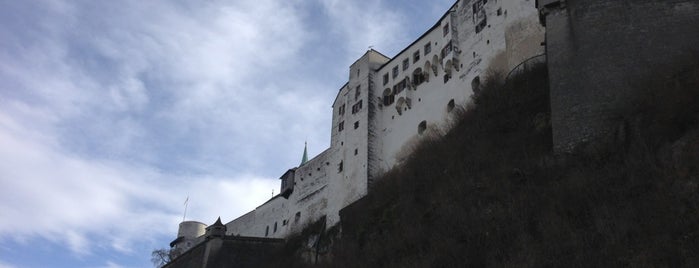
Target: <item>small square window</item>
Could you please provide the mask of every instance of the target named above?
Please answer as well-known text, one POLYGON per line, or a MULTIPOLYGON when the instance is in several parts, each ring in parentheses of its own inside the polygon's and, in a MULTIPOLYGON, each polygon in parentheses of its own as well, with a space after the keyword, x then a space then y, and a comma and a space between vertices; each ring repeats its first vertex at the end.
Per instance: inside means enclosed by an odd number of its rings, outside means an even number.
POLYGON ((395 66, 392 71, 392 78, 396 78, 398 76, 399 72, 398 66, 395 66))
POLYGON ((431 43, 428 43, 424 45, 424 54, 427 55, 431 52, 431 43))
POLYGON ((402 68, 404 71, 408 69, 409 65, 409 59, 405 59, 402 64, 402 68))
POLYGON ((383 76, 383 85, 386 85, 389 81, 389 77, 388 73, 385 73, 383 76))
POLYGON ((420 52, 419 50, 415 52, 414 51, 413 58, 413 63, 416 63, 420 58, 420 52))

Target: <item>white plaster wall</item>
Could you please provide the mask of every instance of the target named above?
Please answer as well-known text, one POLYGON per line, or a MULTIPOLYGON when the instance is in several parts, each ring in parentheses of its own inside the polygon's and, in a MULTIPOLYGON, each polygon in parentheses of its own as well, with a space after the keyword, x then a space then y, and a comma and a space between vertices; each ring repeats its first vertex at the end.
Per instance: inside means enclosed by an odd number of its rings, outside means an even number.
POLYGON ((374 117, 378 139, 375 143, 379 171, 388 170, 401 162, 412 150, 412 145, 424 135, 447 127, 451 115, 446 106, 453 99, 457 107, 468 103, 472 94, 471 81, 491 69, 509 70, 523 60, 542 53, 543 29, 538 24, 538 15, 532 0, 502 1, 491 0, 486 4, 487 26, 480 32, 476 34, 472 6, 477 0, 459 1, 435 26, 392 60, 371 49, 349 67, 349 82, 341 88, 333 104, 330 148, 296 169, 293 192, 287 199, 279 195, 254 210, 226 224, 228 228, 228 234, 265 237, 265 229, 269 226, 267 237, 282 238, 302 230, 304 226, 326 216, 328 227, 339 222, 339 210, 367 194, 368 188, 368 162, 369 91, 373 80, 373 98, 381 98, 385 88, 391 88, 407 76, 412 80, 413 71, 418 68, 429 72, 428 81, 416 87, 407 89, 397 95, 393 104, 384 107, 380 100, 374 117), (456 48, 442 59, 440 52, 451 39, 456 48), (403 106, 400 113, 396 110, 399 98, 410 99, 410 105, 403 106), (429 129, 422 135, 418 135, 418 126, 424 119, 429 129), (361 100, 363 104, 359 112, 352 114, 352 106, 361 100), (437 65, 437 75, 425 68, 428 61, 430 65, 437 65), (447 69, 451 69, 452 77, 446 84, 443 77, 447 69), (403 70, 402 64, 405 58, 410 58, 408 70, 403 70), (423 46, 431 42, 431 52, 425 55, 423 46), (392 69, 399 65, 399 75, 393 79, 392 69), (413 52, 420 50, 420 59, 414 63, 413 52), (449 23, 450 30, 447 35, 443 35, 443 27, 449 23), (387 84, 383 83, 383 74, 390 76, 387 84), (355 97, 356 86, 362 88, 359 96, 355 97), (344 130, 339 131, 338 125, 344 121, 344 130), (358 121, 360 126, 355 130, 354 123, 358 121), (341 162, 344 169, 337 170, 341 162), (344 114, 339 113, 344 104, 344 114), (276 221, 277 231, 273 232, 276 221))
POLYGON ((414 143, 422 137, 418 133, 418 126, 423 120, 427 122, 428 130, 445 129, 450 121, 450 114, 447 110, 447 105, 452 98, 456 105, 463 106, 468 103, 473 92, 470 84, 476 76, 483 76, 489 69, 506 72, 523 60, 543 52, 540 44, 543 40, 542 30, 538 23, 537 12, 532 1, 488 1, 485 6, 487 17, 487 26, 476 34, 472 5, 476 0, 459 2, 454 8, 454 12, 439 21, 439 25, 378 71, 381 75, 388 73, 390 78, 389 83, 381 86, 381 93, 387 88, 391 88, 408 74, 412 75, 413 71, 418 68, 425 69, 425 62, 429 61, 433 66, 437 61, 438 71, 436 76, 429 70, 429 81, 414 88, 406 90, 395 96, 395 103, 380 109, 381 114, 379 131, 384 134, 380 149, 382 153, 381 166, 387 170, 404 160, 412 150, 414 143), (455 46, 454 51, 441 58, 440 53, 443 45, 453 38, 455 46), (397 112, 398 101, 401 97, 411 99, 411 106, 403 108, 401 113, 397 112), (452 78, 445 84, 443 77, 447 68, 452 68, 452 78), (403 72, 401 64, 405 58, 410 58, 411 67, 403 72), (391 73, 394 66, 399 66, 401 73, 397 79, 393 79, 391 73), (432 42, 432 52, 428 55, 424 55, 424 44, 432 42), (412 60, 413 52, 421 50, 421 59, 416 63, 412 60), (444 37, 443 28, 448 22, 452 32, 444 37), (450 67, 448 61, 457 62, 450 67))

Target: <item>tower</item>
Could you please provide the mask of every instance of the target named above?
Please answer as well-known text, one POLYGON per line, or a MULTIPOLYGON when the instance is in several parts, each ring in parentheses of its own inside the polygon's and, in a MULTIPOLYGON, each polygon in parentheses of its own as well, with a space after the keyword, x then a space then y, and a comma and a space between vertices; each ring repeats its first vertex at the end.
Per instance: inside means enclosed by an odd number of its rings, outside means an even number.
POLYGON ((215 237, 221 238, 225 236, 226 230, 226 226, 222 224, 220 217, 219 216, 215 223, 210 226, 209 225, 206 229, 206 238, 217 238, 215 237))

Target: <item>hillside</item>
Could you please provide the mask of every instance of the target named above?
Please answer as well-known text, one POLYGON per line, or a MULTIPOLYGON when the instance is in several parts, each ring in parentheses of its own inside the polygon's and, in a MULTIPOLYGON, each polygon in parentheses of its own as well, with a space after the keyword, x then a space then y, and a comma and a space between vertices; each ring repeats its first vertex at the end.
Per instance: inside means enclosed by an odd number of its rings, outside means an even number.
POLYGON ((620 118, 617 139, 604 146, 584 147, 572 155, 552 155, 546 68, 542 64, 504 82, 501 74, 492 74, 473 100, 473 105, 461 112, 450 131, 425 139, 415 149, 411 158, 379 179, 368 196, 340 212, 343 220, 341 231, 333 229, 319 236, 312 233, 323 226, 310 226, 303 235, 289 240, 285 254, 277 257, 279 265, 303 267, 504 267, 634 266, 696 267, 699 263, 699 164, 699 69, 684 69, 675 76, 657 81, 639 81, 649 94, 637 100, 637 109, 620 118))

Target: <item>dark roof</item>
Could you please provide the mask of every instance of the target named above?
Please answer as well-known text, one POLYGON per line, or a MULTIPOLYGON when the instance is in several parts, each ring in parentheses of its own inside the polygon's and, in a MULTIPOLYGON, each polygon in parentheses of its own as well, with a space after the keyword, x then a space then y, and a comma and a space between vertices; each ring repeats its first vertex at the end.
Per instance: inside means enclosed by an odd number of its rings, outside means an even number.
POLYGON ((221 221, 220 217, 218 217, 217 221, 211 226, 223 226, 222 222, 221 221))

